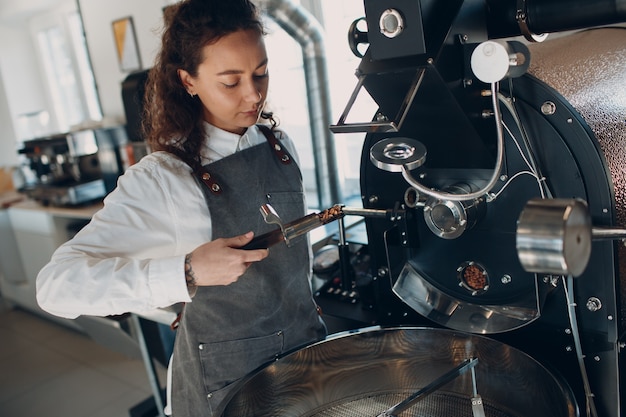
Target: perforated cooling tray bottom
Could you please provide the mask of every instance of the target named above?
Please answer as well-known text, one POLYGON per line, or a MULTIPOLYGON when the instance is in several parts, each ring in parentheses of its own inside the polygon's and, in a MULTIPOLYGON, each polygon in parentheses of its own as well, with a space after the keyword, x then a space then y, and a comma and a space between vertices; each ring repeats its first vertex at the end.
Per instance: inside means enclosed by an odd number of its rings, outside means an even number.
MULTIPOLYGON (((326 404, 323 409, 319 408, 308 413, 304 417, 375 417, 386 410, 409 397, 413 392, 395 392, 373 393, 333 404, 326 404)), ((403 417, 473 417, 470 397, 462 397, 447 393, 443 394, 433 393, 419 401, 399 415, 403 417)), ((522 417, 500 410, 496 405, 483 403, 486 417, 522 417)))

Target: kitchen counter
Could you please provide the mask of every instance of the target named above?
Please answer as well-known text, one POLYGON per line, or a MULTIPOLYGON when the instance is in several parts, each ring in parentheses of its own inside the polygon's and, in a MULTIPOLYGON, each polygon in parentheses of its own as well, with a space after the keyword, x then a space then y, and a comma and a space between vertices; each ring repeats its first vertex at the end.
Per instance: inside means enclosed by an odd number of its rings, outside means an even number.
POLYGON ((99 210, 103 207, 103 203, 99 202, 84 206, 68 207, 45 206, 31 199, 22 199, 24 200, 14 202, 10 206, 11 208, 23 210, 36 210, 44 212, 52 216, 77 219, 88 220, 99 210))
POLYGON ((5 209, 16 203, 23 201, 26 197, 22 194, 12 190, 11 191, 7 191, 0 193, 0 208, 5 209))

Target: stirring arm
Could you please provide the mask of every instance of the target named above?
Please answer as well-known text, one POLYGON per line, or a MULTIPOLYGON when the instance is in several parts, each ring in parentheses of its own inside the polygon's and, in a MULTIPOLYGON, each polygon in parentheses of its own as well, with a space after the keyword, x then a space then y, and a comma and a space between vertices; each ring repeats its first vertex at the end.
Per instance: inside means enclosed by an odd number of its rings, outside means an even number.
POLYGON ((477 358, 467 359, 447 373, 441 376, 429 384, 413 394, 406 399, 390 408, 377 416, 378 417, 393 417, 404 411, 423 398, 432 393, 462 374, 471 369, 477 364, 478 360, 477 358))

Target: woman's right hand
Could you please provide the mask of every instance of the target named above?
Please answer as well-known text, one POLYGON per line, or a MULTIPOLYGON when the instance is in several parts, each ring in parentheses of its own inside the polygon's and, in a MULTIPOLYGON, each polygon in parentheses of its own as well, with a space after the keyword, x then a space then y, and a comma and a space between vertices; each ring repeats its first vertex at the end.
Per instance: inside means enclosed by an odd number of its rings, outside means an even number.
POLYGON ((239 248, 244 246, 252 240, 254 232, 248 232, 244 234, 229 238, 219 238, 204 244, 196 248, 191 254, 190 264, 193 271, 197 286, 228 285, 236 281, 247 269, 253 262, 257 262, 266 258, 269 253, 268 249, 244 250, 239 248))

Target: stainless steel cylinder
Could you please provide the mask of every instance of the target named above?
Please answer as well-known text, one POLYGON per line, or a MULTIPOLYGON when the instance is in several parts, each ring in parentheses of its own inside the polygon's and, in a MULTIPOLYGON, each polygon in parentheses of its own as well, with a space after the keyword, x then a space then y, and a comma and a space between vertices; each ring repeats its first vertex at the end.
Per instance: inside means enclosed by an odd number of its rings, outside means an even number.
POLYGON ((584 272, 591 254, 592 226, 586 203, 577 199, 535 199, 529 201, 519 217, 517 228, 516 243, 519 259, 525 270, 531 272, 578 276, 584 272))

